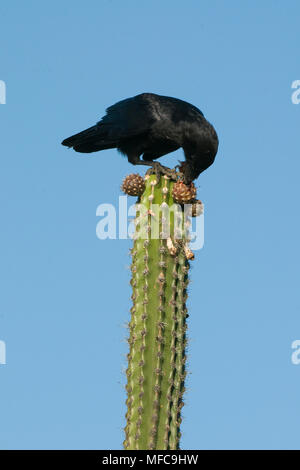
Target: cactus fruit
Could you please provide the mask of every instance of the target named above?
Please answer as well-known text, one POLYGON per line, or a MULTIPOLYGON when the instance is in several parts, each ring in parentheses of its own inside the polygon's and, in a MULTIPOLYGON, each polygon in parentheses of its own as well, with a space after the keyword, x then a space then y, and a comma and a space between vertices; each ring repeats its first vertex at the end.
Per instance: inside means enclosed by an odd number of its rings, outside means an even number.
POLYGON ((169 450, 179 449, 181 414, 181 409, 183 405, 184 383, 186 375, 186 326, 187 311, 186 307, 189 261, 194 256, 188 246, 187 224, 184 217, 176 221, 175 215, 170 211, 170 219, 165 214, 174 204, 174 187, 179 184, 162 175, 159 182, 155 175, 145 177, 145 189, 139 200, 135 222, 134 244, 131 253, 132 258, 131 273, 132 298, 131 319, 129 326, 129 346, 127 376, 127 406, 124 448, 130 450, 164 449, 169 450))
POLYGON ((186 185, 183 181, 178 181, 174 184, 173 188, 172 195, 175 202, 181 204, 186 204, 190 203, 195 199, 196 195, 196 189, 193 183, 189 184, 191 185, 186 185))
POLYGON ((143 177, 142 177, 138 174, 129 174, 123 181, 121 188, 125 193, 131 196, 139 196, 144 193, 145 187, 145 182, 143 177))

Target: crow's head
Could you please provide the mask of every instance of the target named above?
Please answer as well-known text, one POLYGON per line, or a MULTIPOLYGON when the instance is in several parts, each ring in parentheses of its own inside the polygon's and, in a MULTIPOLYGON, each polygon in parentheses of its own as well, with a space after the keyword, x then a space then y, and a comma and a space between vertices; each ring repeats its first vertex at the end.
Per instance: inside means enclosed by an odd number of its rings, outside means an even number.
POLYGON ((214 161, 216 153, 209 151, 189 155, 184 162, 181 162, 181 166, 179 168, 182 173, 183 173, 184 177, 184 182, 189 185, 191 182, 198 178, 199 175, 211 165, 214 161))

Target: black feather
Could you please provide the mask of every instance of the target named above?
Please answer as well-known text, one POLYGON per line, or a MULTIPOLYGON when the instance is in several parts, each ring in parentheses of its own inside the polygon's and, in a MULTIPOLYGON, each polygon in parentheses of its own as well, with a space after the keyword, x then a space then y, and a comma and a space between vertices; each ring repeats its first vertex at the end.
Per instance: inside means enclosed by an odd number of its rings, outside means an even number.
POLYGON ((73 148, 76 152, 89 153, 112 148, 116 148, 128 157, 129 162, 136 164, 150 164, 154 160, 181 147, 184 151, 186 161, 184 167, 185 181, 189 183, 198 177, 200 173, 210 166, 213 162, 218 149, 218 139, 215 129, 205 118, 202 112, 194 106, 184 101, 174 98, 147 93, 123 100, 109 107, 106 111, 106 115, 95 125, 62 141, 62 145, 73 148), (143 155, 144 163, 139 159, 143 155))

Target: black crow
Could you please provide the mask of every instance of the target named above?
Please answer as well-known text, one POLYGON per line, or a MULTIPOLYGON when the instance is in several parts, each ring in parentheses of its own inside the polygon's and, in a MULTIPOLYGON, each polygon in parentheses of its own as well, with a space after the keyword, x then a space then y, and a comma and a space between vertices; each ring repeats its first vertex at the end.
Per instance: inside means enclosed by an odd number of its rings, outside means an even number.
POLYGON ((153 161, 182 147, 185 155, 185 160, 181 167, 185 183, 189 184, 213 163, 218 149, 218 138, 215 129, 205 118, 202 112, 196 107, 179 99, 148 93, 144 93, 121 101, 109 107, 106 111, 106 115, 95 125, 64 140, 61 144, 68 147, 73 147, 75 151, 85 153, 95 152, 106 149, 116 148, 128 157, 128 161, 135 165, 147 165, 167 174, 170 170, 153 161))

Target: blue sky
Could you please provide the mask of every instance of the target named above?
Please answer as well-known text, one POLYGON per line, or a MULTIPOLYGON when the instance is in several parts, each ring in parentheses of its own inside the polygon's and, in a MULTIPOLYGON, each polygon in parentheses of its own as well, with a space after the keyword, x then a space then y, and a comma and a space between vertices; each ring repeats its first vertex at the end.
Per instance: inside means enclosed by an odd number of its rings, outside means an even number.
MULTIPOLYGON (((300 366, 291 364, 292 342, 300 338, 299 251, 299 137, 300 105, 291 104, 292 82, 300 78, 299 55, 299 2, 295 0, 234 1, 208 0, 123 1, 119 0, 55 1, 50 2, 3 0, 0 6, 0 79, 5 81, 7 89, 6 105, 0 105, 1 141, 0 195, 1 199, 0 339, 6 343, 7 365, 0 365, 0 449, 121 449, 125 410, 126 324, 130 309, 129 262, 130 240, 99 240, 96 236, 96 207, 103 202, 117 204, 122 178, 134 169, 113 149, 94 156, 81 156, 60 146, 60 140, 95 123, 102 116, 106 107, 121 99, 146 91, 182 98, 198 106, 219 131, 220 149, 214 165, 197 180, 198 195, 205 204, 205 243, 192 265, 189 304, 188 390, 183 411, 182 449, 299 449, 299 406, 300 366)), ((166 165, 173 165, 181 155, 180 151, 163 159, 166 165)))

